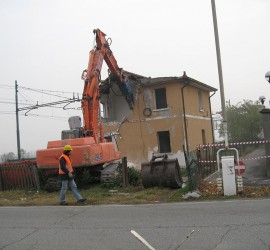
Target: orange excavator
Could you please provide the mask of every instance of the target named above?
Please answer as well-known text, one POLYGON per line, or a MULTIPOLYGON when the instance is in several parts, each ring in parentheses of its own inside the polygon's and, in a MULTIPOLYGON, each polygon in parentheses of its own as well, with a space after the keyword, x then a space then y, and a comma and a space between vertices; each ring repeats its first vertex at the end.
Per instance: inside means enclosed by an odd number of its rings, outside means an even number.
MULTIPOLYGON (((104 87, 100 83, 102 65, 104 59, 110 71, 109 79, 113 79, 113 85, 116 82, 131 111, 134 105, 134 100, 130 83, 132 77, 129 73, 118 67, 117 62, 110 48, 110 39, 106 39, 106 34, 95 28, 95 46, 90 52, 88 67, 82 74, 82 78, 84 85, 81 103, 81 107, 83 112, 84 124, 82 127, 80 116, 70 117, 69 121, 70 130, 66 130, 62 131, 61 140, 49 141, 46 149, 37 150, 36 155, 36 160, 29 163, 45 174, 42 179, 46 181, 45 189, 49 191, 53 191, 60 188, 61 184, 58 178, 58 161, 65 145, 71 145, 73 152, 71 157, 73 166, 75 171, 75 175, 84 177, 80 179, 97 179, 107 183, 115 180, 118 164, 121 157, 121 153, 116 148, 114 143, 105 140, 102 124, 99 122, 100 92, 104 87)), ((143 162, 141 168, 141 176, 144 187, 161 186, 178 188, 182 186, 182 178, 179 164, 177 159, 169 159, 167 155, 154 155, 150 162, 143 162)), ((28 164, 27 162, 17 162, 16 166, 23 168, 28 164)), ((14 166, 8 163, 4 166, 14 166)), ((110 88, 111 81, 107 81, 110 88)), ((109 89, 105 86, 105 92, 109 89)))
MULTIPOLYGON (((66 130, 62 131, 62 136, 61 140, 49 141, 46 149, 38 150, 36 156, 37 165, 38 169, 49 170, 54 170, 58 169, 58 160, 63 150, 63 147, 68 144, 73 147, 72 161, 73 167, 79 169, 85 169, 100 176, 104 169, 104 165, 114 170, 116 165, 113 162, 121 158, 121 153, 115 149, 115 144, 112 142, 107 142, 104 138, 103 126, 99 121, 99 101, 100 97, 99 86, 101 75, 101 71, 104 59, 111 73, 110 73, 117 81, 118 86, 130 109, 133 109, 134 101, 129 81, 122 68, 119 67, 115 58, 110 48, 110 39, 106 39, 106 34, 98 29, 94 29, 95 39, 95 46, 90 52, 88 67, 82 74, 82 78, 84 82, 84 86, 81 103, 81 107, 83 112, 84 124, 82 128, 80 122, 80 117, 71 117, 69 120, 70 126, 70 130, 66 130)), ((56 180, 49 179, 53 184, 56 180)))

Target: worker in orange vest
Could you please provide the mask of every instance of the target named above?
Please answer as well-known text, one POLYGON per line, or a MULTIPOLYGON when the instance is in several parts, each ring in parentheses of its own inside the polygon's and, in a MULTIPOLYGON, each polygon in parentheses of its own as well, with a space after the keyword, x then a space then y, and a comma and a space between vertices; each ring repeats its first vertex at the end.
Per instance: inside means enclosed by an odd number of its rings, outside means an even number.
POLYGON ((61 180, 62 186, 61 185, 60 198, 59 196, 60 201, 60 205, 68 205, 68 204, 65 200, 66 193, 68 189, 68 185, 70 187, 78 203, 83 203, 87 200, 86 199, 82 197, 80 193, 74 180, 73 170, 70 157, 72 149, 73 148, 69 145, 65 145, 63 149, 63 153, 60 157, 59 162, 59 176, 61 180))

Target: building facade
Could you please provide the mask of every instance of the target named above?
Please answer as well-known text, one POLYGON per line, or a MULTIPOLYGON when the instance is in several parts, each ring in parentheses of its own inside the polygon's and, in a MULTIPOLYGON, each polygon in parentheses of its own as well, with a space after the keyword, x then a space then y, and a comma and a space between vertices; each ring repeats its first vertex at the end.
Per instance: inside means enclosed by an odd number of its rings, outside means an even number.
POLYGON ((215 92, 216 89, 189 77, 185 74, 180 77, 169 77, 147 78, 135 75, 131 84, 134 97, 134 109, 130 110, 116 85, 112 84, 109 89, 103 88, 101 96, 101 110, 100 114, 104 127, 105 135, 110 136, 115 139, 117 145, 123 156, 127 157, 128 161, 139 167, 142 162, 151 160, 153 154, 167 153, 170 158, 177 158, 181 166, 185 166, 184 150, 189 152, 194 150, 198 144, 213 143, 214 139, 211 112, 211 105, 210 100, 211 92, 215 92))

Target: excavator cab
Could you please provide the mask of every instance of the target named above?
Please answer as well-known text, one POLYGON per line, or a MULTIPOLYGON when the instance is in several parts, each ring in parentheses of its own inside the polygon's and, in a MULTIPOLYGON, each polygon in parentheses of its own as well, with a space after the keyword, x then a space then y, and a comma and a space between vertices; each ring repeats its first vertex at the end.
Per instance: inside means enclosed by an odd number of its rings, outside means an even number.
POLYGON ((84 136, 83 133, 83 129, 82 125, 81 118, 80 116, 73 116, 68 119, 69 127, 71 129, 67 130, 63 130, 61 133, 61 140, 72 139, 78 138, 82 138, 84 136))

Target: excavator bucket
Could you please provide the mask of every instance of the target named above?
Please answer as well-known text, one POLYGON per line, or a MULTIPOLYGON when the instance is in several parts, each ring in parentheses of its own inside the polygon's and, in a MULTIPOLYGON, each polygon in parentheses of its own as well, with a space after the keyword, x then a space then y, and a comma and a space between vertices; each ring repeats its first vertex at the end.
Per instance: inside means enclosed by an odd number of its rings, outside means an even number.
POLYGON ((177 188, 181 188, 183 182, 182 178, 179 164, 177 159, 168 159, 168 157, 165 153, 165 155, 153 156, 150 162, 145 162, 141 164, 141 173, 143 186, 146 188, 154 187, 155 186, 166 187, 177 188))

